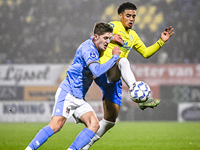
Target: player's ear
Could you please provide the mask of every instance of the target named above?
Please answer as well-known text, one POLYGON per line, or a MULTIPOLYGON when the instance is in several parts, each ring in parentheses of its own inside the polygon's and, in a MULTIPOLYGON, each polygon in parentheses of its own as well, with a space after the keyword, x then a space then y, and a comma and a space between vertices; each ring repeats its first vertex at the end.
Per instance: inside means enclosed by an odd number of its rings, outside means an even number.
POLYGON ((120 13, 119 15, 120 21, 122 18, 122 13, 120 13))
POLYGON ((96 34, 94 34, 94 40, 96 41, 98 39, 98 35, 96 34))

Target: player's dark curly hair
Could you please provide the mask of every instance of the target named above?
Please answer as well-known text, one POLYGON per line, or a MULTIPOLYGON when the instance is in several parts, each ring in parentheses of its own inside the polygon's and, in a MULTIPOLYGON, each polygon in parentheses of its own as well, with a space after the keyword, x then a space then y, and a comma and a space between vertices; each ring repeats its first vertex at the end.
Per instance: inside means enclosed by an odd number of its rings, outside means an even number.
POLYGON ((113 29, 109 24, 101 22, 100 23, 96 23, 94 27, 94 34, 100 35, 104 35, 103 34, 108 32, 112 33, 113 31, 113 29))
POLYGON ((127 2, 126 3, 122 3, 118 8, 117 13, 118 11, 118 14, 122 13, 126 10, 137 10, 137 8, 133 3, 127 2))

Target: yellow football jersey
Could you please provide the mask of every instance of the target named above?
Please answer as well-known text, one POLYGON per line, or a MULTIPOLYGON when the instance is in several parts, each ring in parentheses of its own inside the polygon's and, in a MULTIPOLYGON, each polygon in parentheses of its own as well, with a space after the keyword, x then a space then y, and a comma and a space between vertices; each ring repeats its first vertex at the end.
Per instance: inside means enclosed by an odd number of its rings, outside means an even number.
POLYGON ((164 44, 165 42, 160 39, 154 44, 152 46, 146 47, 144 43, 141 40, 138 35, 134 30, 130 29, 127 32, 124 27, 120 21, 113 21, 109 23, 113 28, 113 35, 116 34, 120 34, 123 40, 123 46, 119 46, 116 44, 110 43, 105 51, 101 51, 100 56, 99 63, 102 64, 106 62, 110 59, 112 58, 112 49, 116 46, 118 46, 119 47, 121 52, 120 57, 125 57, 127 58, 130 51, 132 49, 136 50, 139 53, 145 58, 148 58, 158 51, 164 44))

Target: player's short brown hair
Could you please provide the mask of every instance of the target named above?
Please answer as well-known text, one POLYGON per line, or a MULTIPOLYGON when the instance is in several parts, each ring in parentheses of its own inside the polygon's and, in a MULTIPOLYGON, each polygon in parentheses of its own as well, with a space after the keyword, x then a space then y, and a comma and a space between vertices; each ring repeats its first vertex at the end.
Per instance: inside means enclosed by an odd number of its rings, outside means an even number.
POLYGON ((107 23, 99 22, 101 23, 96 23, 94 27, 94 34, 100 35, 104 35, 103 34, 108 32, 111 33, 113 32, 113 28, 107 23))

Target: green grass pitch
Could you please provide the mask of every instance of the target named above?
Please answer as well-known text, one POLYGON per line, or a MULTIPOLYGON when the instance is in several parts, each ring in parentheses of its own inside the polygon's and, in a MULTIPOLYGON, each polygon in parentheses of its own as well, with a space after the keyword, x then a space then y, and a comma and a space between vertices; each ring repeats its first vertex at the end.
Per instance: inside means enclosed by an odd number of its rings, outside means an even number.
MULTIPOLYGON (((97 142, 89 150, 200 150, 200 122, 187 122, 183 123, 173 122, 117 122, 114 128, 109 131, 97 142)), ((47 123, 0 123, 0 150, 22 150, 26 148, 26 147, 36 134, 41 128, 47 125, 47 123)), ((70 145, 78 134, 84 127, 84 124, 66 123, 59 133, 57 133, 50 138, 49 138, 47 142, 42 145, 38 150, 66 150, 70 145)))

